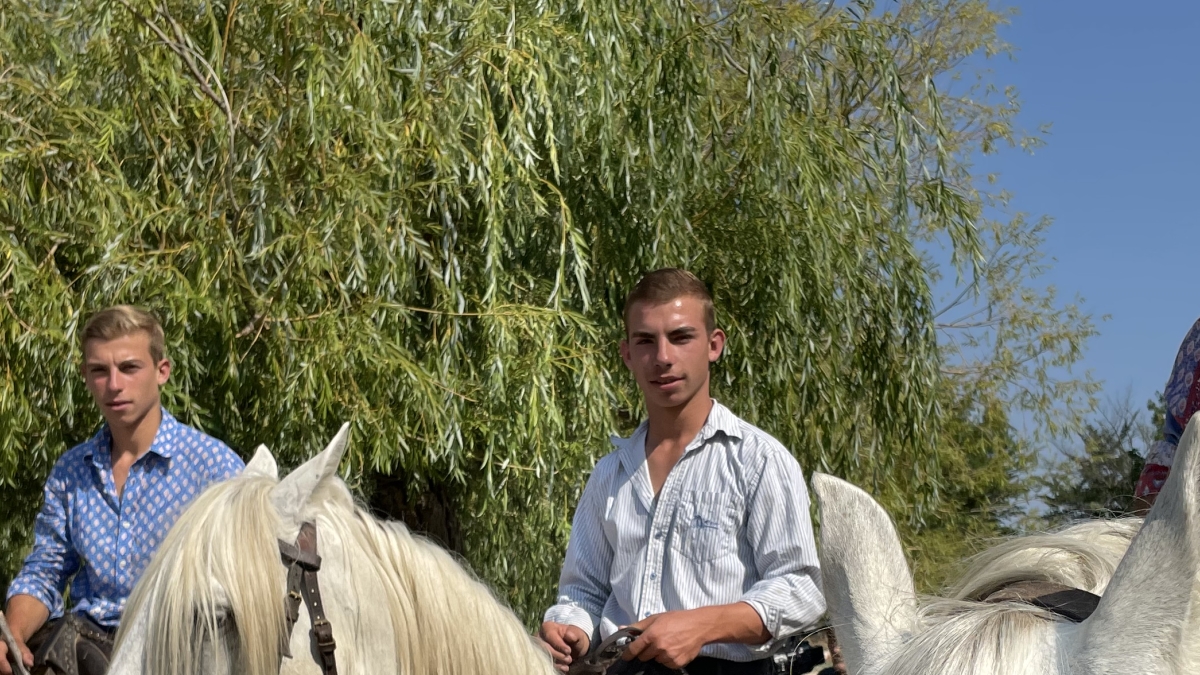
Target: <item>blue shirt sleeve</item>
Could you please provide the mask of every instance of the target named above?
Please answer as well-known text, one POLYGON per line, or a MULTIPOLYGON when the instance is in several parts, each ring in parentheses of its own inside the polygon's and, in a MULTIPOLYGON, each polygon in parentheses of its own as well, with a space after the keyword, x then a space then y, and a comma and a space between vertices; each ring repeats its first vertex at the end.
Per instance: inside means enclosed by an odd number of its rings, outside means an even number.
POLYGON ((217 482, 226 480, 234 477, 240 474, 245 467, 244 461, 231 449, 226 445, 218 441, 219 448, 217 452, 218 460, 215 466, 213 474, 210 478, 211 482, 217 482))
POLYGON ((69 491, 64 468, 61 461, 51 473, 44 488, 44 502, 35 522, 35 541, 31 552, 27 557, 21 570, 8 589, 7 598, 20 594, 29 595, 39 600, 50 610, 51 618, 62 617, 64 610, 63 592, 70 578, 80 569, 80 559, 69 539, 69 491))

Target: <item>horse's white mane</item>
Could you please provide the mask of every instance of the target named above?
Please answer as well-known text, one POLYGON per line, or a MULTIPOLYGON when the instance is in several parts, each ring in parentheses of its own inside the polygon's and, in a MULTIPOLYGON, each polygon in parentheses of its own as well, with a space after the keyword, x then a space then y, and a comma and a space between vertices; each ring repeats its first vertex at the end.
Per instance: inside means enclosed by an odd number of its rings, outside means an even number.
MULTIPOLYGON (((356 593, 349 603, 332 602, 329 578, 321 576, 322 592, 332 626, 357 636, 364 622, 390 621, 395 641, 396 664, 367 664, 362 656, 368 647, 339 636, 336 656, 341 673, 377 672, 483 674, 551 672, 549 659, 531 639, 517 618, 443 549, 411 532, 401 523, 378 521, 356 505, 342 481, 334 477, 320 482, 303 514, 317 524, 318 548, 326 569, 333 555, 348 574, 346 584, 353 588, 368 579, 372 589, 384 588, 383 593, 356 593), (364 608, 362 612, 339 610, 338 604, 364 608)), ((147 637, 141 671, 146 675, 195 674, 207 648, 222 641, 223 633, 236 632, 239 650, 233 670, 248 675, 278 675, 283 641, 285 571, 276 542, 277 537, 292 539, 271 501, 277 481, 258 475, 246 475, 210 487, 189 507, 170 532, 131 597, 125 615, 138 618, 147 637), (223 622, 218 614, 227 611, 231 620, 223 622)), ((130 628, 124 623, 118 637, 118 651, 130 628)), ((295 658, 311 659, 306 649, 295 658)))
POLYGON ((1009 538, 971 558, 968 570, 948 591, 946 598, 925 598, 917 608, 917 633, 895 653, 882 671, 891 675, 926 675, 933 673, 1003 672, 1003 665, 1033 661, 1037 656, 1032 650, 1045 650, 1045 642, 1034 634, 1049 623, 1060 623, 1069 632, 1076 627, 1048 610, 1020 602, 985 603, 978 601, 1014 583, 1026 581, 1051 582, 1101 595, 1142 523, 1141 518, 1126 518, 1117 520, 1080 522, 1055 532, 1009 538))
POLYGON ((1107 521, 1082 521, 1055 532, 1034 534, 1007 539, 969 559, 970 564, 966 572, 949 590, 948 597, 963 600, 984 598, 999 589, 1019 581, 1043 581, 1084 590, 1101 596, 1143 520, 1131 517, 1107 521))
POLYGON ((355 505, 345 485, 339 480, 327 483, 317 498, 323 509, 315 515, 318 533, 337 532, 346 542, 344 550, 355 554, 347 562, 354 569, 351 578, 369 574, 383 581, 387 592, 384 598, 358 598, 359 602, 386 605, 395 625, 397 662, 395 673, 457 673, 464 674, 550 673, 552 665, 547 654, 537 645, 513 612, 500 602, 489 589, 441 547, 421 536, 412 534, 403 523, 379 521, 355 505))
POLYGON ((1200 413, 1186 425, 1172 471, 1144 522, 1132 519, 1083 523, 1054 534, 1013 539, 980 555, 946 599, 921 600, 915 592, 911 573, 895 527, 886 511, 866 492, 838 478, 814 473, 813 488, 820 505, 823 583, 830 614, 850 672, 859 675, 1114 675, 1130 672, 1178 675, 1200 671, 1200 509, 1200 413), (1072 623, 1053 613, 1017 601, 980 602, 998 590, 1019 581, 1041 581, 1086 590, 1101 596, 1093 612, 1080 623, 1072 623))

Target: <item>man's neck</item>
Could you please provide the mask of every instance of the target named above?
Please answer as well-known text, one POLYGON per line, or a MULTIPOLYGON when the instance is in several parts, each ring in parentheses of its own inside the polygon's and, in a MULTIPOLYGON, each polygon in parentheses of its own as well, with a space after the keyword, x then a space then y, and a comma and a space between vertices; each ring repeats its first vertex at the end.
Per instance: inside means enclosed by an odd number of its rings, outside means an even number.
POLYGON ((135 461, 147 453, 152 445, 162 420, 162 414, 161 407, 156 405, 144 416, 132 425, 119 425, 109 424, 110 432, 112 436, 112 460, 115 464, 119 459, 124 458, 128 461, 135 461))
POLYGON ((700 391, 687 403, 677 408, 661 408, 647 407, 648 426, 646 444, 647 453, 664 443, 681 449, 695 437, 703 427, 707 420, 713 405, 713 400, 707 390, 700 391))

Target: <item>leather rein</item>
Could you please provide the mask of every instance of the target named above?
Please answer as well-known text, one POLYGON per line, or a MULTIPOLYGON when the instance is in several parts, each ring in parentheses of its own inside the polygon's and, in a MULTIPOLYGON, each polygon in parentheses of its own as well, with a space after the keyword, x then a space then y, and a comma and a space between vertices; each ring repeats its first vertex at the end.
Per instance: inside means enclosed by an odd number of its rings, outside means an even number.
POLYGON ((320 667, 323 675, 337 675, 335 655, 336 645, 330 624, 326 617, 320 593, 317 574, 321 566, 321 559, 317 552, 317 535, 315 523, 305 521, 301 526, 295 545, 278 539, 282 562, 287 568, 287 585, 285 609, 286 629, 282 650, 282 656, 291 657, 290 640, 293 629, 299 618, 299 608, 302 601, 307 608, 311 623, 310 638, 314 658, 320 667))

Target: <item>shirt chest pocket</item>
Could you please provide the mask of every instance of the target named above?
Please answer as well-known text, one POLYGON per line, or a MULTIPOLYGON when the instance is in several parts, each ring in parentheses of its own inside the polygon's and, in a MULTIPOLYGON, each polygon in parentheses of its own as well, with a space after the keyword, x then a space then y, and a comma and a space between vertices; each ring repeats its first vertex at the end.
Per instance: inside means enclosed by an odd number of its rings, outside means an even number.
POLYGON ((683 494, 676 510, 673 546, 688 559, 698 562, 715 560, 735 551, 739 519, 733 495, 725 493, 692 491, 683 494))

